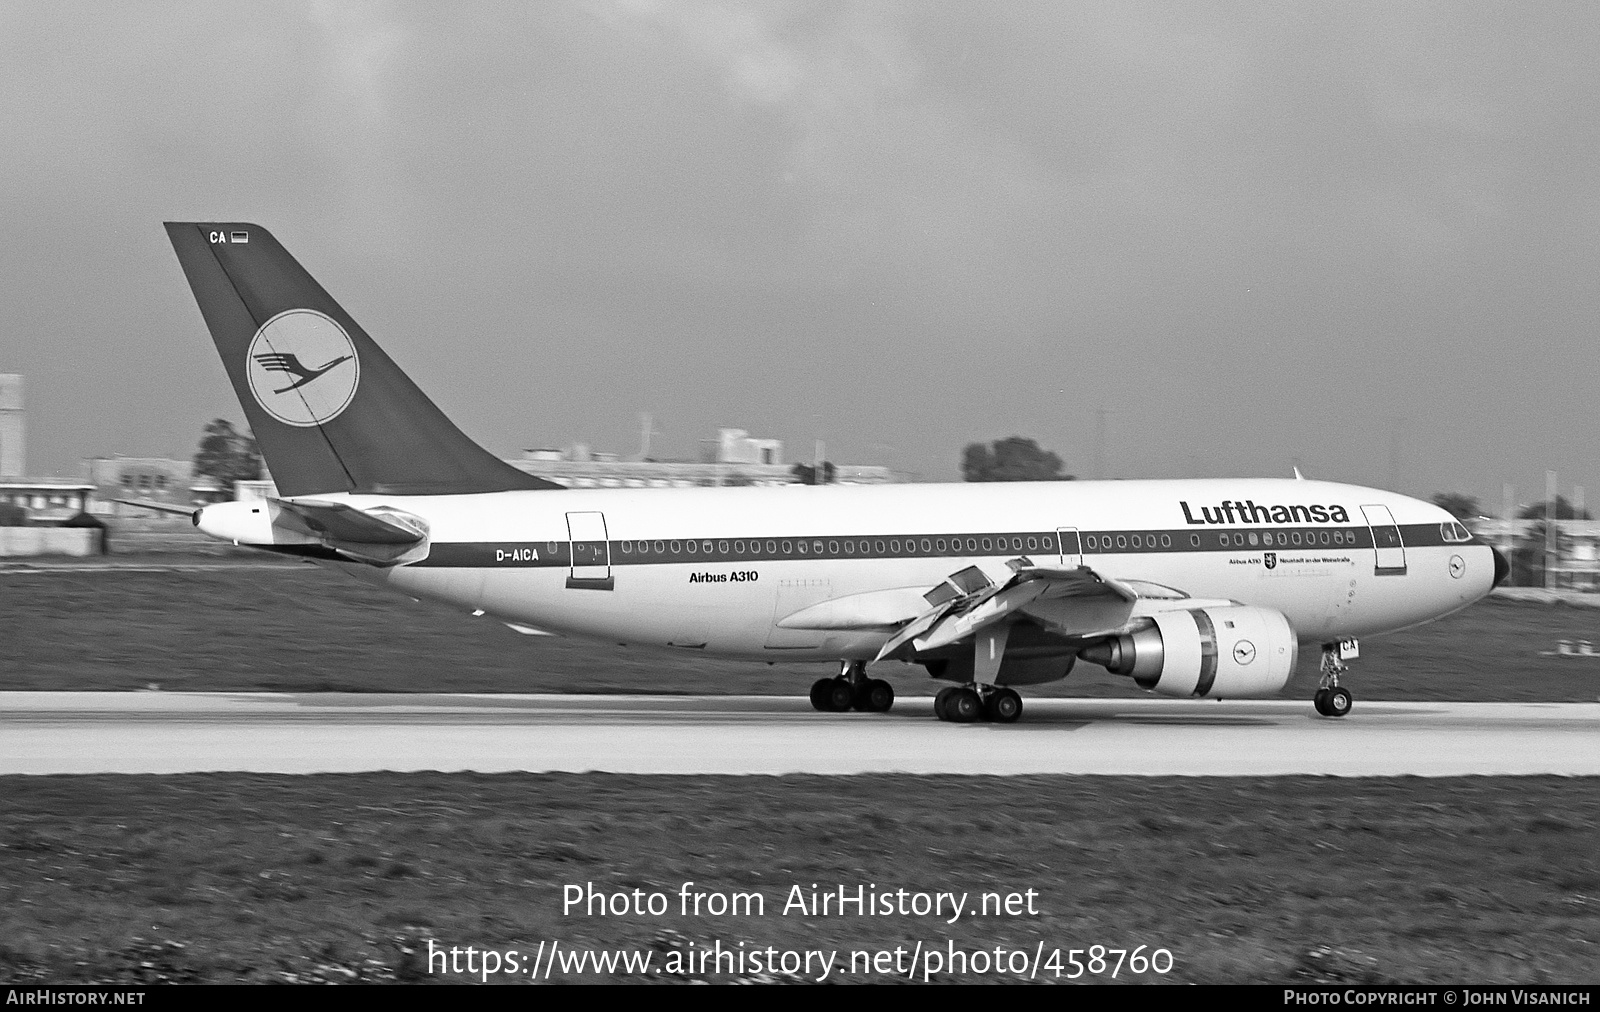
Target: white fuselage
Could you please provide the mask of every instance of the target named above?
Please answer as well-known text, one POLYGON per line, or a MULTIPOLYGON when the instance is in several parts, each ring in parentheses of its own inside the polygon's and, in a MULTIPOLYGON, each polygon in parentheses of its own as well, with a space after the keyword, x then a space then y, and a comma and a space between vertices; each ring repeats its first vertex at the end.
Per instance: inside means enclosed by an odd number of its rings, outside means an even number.
POLYGON ((388 569, 359 568, 394 589, 544 630, 632 644, 685 647, 757 659, 869 659, 891 634, 885 629, 791 629, 776 623, 818 602, 896 588, 918 595, 961 568, 975 564, 1000 583, 1010 574, 1005 562, 1024 556, 1039 564, 1083 564, 1106 578, 1162 584, 1195 598, 1220 599, 1280 610, 1304 643, 1371 635, 1426 622, 1464 607, 1491 590, 1495 566, 1487 544, 1462 541, 1448 514, 1432 504, 1373 489, 1317 481, 1244 479, 1234 480, 1080 482, 744 488, 543 490, 443 496, 318 495, 300 498, 344 502, 359 508, 390 507, 424 519, 429 532, 427 558, 388 569))

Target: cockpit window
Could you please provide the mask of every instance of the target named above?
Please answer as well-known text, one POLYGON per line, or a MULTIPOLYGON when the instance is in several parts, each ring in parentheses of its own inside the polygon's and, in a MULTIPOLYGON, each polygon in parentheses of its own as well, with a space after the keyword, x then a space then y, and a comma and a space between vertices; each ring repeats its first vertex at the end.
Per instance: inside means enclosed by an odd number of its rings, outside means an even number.
POLYGON ((1451 521, 1440 524, 1442 539, 1448 543, 1463 543, 1471 540, 1471 534, 1459 522, 1451 521))

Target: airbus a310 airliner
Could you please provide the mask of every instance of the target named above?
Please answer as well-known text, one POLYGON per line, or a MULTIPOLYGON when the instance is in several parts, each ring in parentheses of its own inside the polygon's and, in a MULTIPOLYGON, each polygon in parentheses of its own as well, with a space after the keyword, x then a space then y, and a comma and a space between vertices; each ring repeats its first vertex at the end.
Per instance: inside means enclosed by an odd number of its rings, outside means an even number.
POLYGON ((950 684, 937 694, 935 711, 945 721, 1016 721, 1023 707, 1015 687, 1062 679, 1081 661, 1100 665, 1157 694, 1230 699, 1276 695, 1287 683, 1303 642, 1323 647, 1316 711, 1334 718, 1350 711, 1351 693, 1338 681, 1360 638, 1434 620, 1482 598, 1507 573, 1505 559, 1433 504, 1379 490, 1301 479, 1266 479, 680 489, 567 489, 516 470, 465 437, 265 228, 250 223, 167 223, 166 229, 279 491, 278 499, 216 503, 192 514, 200 532, 239 544, 324 561, 409 595, 491 615, 515 627, 746 658, 837 661, 841 674, 816 681, 810 697, 818 711, 887 711, 894 691, 867 666, 889 660, 915 663, 950 684))

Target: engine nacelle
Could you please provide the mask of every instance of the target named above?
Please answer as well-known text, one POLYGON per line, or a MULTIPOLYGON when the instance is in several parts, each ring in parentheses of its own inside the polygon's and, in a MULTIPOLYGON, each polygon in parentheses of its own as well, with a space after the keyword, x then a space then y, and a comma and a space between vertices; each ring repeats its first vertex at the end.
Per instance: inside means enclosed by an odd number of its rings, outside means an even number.
POLYGON ((1078 654, 1082 659, 1105 666, 1110 672, 1132 676, 1139 687, 1165 695, 1222 698, 1270 697, 1281 690, 1294 670, 1298 653, 1297 638, 1285 615, 1273 609, 1248 606, 1222 606, 1160 612, 1150 616, 1150 624, 1131 633, 1090 645, 1078 654))

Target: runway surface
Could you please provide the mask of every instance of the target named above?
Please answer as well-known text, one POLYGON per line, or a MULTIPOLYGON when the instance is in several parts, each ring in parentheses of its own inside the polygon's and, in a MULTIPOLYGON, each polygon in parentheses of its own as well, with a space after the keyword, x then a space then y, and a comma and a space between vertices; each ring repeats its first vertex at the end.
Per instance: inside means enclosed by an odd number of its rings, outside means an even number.
POLYGON ((762 697, 208 693, 4 692, 0 694, 0 774, 86 773, 452 771, 598 771, 671 774, 857 773, 1227 775, 1328 774, 1346 776, 1513 774, 1600 775, 1600 704, 1358 702, 1343 719, 1319 718, 1306 700, 1243 701, 1030 699, 1020 723, 956 725, 933 720, 930 696, 900 699, 890 714, 817 714, 804 698, 762 697))

